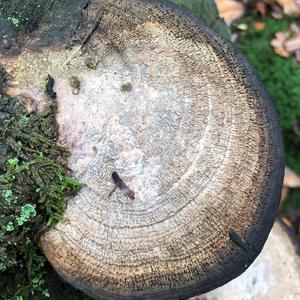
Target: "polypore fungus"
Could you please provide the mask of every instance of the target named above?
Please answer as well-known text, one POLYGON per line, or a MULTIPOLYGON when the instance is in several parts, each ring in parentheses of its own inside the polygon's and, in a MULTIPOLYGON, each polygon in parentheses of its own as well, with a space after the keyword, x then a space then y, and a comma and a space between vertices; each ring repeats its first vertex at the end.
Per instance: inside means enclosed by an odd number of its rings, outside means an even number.
POLYGON ((42 39, 42 30, 26 42, 32 47, 26 47, 16 56, 7 59, 2 54, 0 62, 12 71, 13 80, 17 83, 7 91, 13 95, 25 93, 35 99, 38 107, 43 105, 43 80, 49 73, 55 80, 54 90, 58 104, 57 119, 61 144, 72 151, 67 164, 84 186, 76 197, 69 199, 63 222, 41 236, 40 244, 46 256, 58 273, 68 282, 96 299, 175 299, 205 292, 224 284, 246 270, 260 252, 272 226, 278 209, 283 173, 283 150, 278 118, 271 101, 254 71, 236 48, 210 29, 201 21, 164 2, 139 0, 93 0, 83 11, 83 20, 62 45, 59 41, 48 46, 43 43, 37 44, 37 36, 42 39), (115 171, 135 196, 132 200, 120 187, 111 192, 115 185, 112 175, 115 171), (69 83, 70 77, 80 75, 80 93, 74 93, 69 83), (98 62, 92 68, 87 66, 86 61, 98 62))

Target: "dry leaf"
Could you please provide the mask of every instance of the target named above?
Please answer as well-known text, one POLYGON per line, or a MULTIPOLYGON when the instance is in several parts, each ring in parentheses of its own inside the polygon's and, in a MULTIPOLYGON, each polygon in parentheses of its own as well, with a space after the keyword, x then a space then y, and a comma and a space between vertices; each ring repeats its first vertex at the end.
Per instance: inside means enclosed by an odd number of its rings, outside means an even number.
POLYGON ((287 186, 283 186, 281 194, 280 206, 280 210, 281 210, 289 193, 289 188, 287 186))
POLYGON ((267 4, 262 1, 258 1, 257 3, 256 1, 255 7, 256 11, 263 17, 265 17, 267 15, 268 9, 268 8, 267 4))
POLYGON ((296 50, 295 53, 295 58, 297 63, 300 63, 300 50, 296 50))
POLYGON ((277 5, 274 4, 270 7, 272 7, 272 11, 271 14, 273 18, 278 19, 282 19, 284 15, 281 8, 277 5))
POLYGON ((271 42, 272 47, 273 45, 274 51, 274 52, 280 56, 284 57, 288 57, 289 56, 289 52, 287 51, 285 47, 285 43, 289 36, 289 33, 287 32, 277 32, 274 39, 271 42))
POLYGON ((265 23, 261 22, 256 22, 254 25, 255 30, 260 31, 262 31, 265 27, 265 23))
POLYGON ((277 1, 283 8, 284 13, 288 15, 295 16, 300 16, 300 1, 298 0, 277 0, 277 1))
POLYGON ((300 26, 296 23, 294 22, 290 24, 290 28, 289 28, 292 34, 296 34, 300 33, 300 26))
POLYGON ((244 14, 245 10, 245 5, 240 2, 239 2, 232 0, 216 0, 216 4, 219 12, 219 14, 225 21, 227 25, 229 25, 234 21, 240 18, 244 14))
POLYGON ((288 52, 293 52, 300 49, 300 34, 296 34, 295 36, 285 42, 285 47, 288 52))
POLYGON ((287 218, 285 217, 283 217, 282 220, 284 223, 284 224, 293 229, 294 229, 293 223, 287 218))
POLYGON ((283 185, 290 188, 300 188, 300 178, 297 174, 287 167, 285 169, 285 174, 284 181, 283 185))
POLYGON ((270 12, 275 19, 282 19, 283 17, 283 13, 282 9, 278 4, 273 1, 275 0, 258 0, 254 1, 248 1, 251 2, 249 3, 254 2, 254 6, 256 11, 263 17, 264 17, 270 12))
POLYGON ((299 188, 300 186, 300 178, 297 174, 287 167, 285 169, 285 173, 282 191, 281 195, 280 208, 280 209, 282 208, 284 203, 287 198, 289 191, 290 188, 299 188))

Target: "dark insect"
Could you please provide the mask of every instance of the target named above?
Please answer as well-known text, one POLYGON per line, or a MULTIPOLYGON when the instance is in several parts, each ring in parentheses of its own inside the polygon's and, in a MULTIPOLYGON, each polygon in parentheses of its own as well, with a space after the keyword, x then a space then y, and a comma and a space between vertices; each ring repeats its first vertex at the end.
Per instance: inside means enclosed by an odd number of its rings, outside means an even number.
POLYGON ((123 191, 124 194, 132 200, 136 199, 135 198, 135 194, 133 190, 128 187, 115 171, 112 174, 112 178, 116 186, 111 192, 109 195, 110 195, 114 192, 116 188, 118 188, 123 191))
POLYGON ((229 238, 238 246, 247 252, 248 252, 248 249, 246 244, 236 232, 235 230, 231 229, 228 232, 229 238))
POLYGON ((45 90, 45 93, 52 99, 56 99, 57 95, 56 92, 53 91, 54 84, 54 80, 52 76, 48 74, 45 90))

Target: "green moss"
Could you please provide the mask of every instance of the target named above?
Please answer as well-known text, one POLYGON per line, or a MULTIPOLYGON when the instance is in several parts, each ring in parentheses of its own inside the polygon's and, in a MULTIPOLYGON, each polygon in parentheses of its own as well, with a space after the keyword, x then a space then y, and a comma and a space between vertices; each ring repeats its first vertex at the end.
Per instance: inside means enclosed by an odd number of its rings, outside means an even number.
POLYGON ((12 47, 16 46, 13 41, 17 38, 17 31, 24 31, 30 33, 39 30, 42 36, 46 39, 54 43, 56 39, 60 41, 65 39, 70 36, 70 35, 78 25, 82 17, 81 11, 86 6, 89 1, 87 0, 24 0, 0 0, 0 38, 6 39, 12 47))
POLYGON ((12 24, 16 26, 17 28, 20 24, 20 20, 16 17, 12 16, 13 17, 8 17, 8 20, 11 20, 12 24))
POLYGON ((293 125, 296 120, 300 119, 300 90, 299 86, 300 78, 300 66, 295 63, 292 57, 288 58, 281 57, 275 54, 270 43, 277 31, 288 31, 291 20, 287 18, 282 20, 276 20, 270 17, 265 19, 265 29, 262 31, 256 31, 254 28, 254 22, 261 20, 256 16, 249 18, 242 21, 248 25, 248 30, 242 33, 238 41, 237 45, 247 57, 254 66, 259 74, 272 98, 279 114, 284 136, 285 147, 287 164, 293 169, 300 174, 300 141, 293 132, 293 125))
MULTIPOLYGON (((62 163, 68 156, 68 151, 56 143, 57 137, 57 128, 54 114, 55 108, 55 92, 51 92, 52 100, 49 96, 49 106, 44 112, 28 114, 25 107, 18 99, 1 92, 0 97, 0 288, 1 294, 0 299, 26 299, 35 292, 39 292, 43 297, 47 297, 49 293, 45 286, 45 277, 47 273, 45 266, 46 261, 35 241, 38 231, 45 226, 52 227, 60 220, 62 220, 65 207, 65 195, 75 195, 80 188, 79 182, 68 174, 66 168, 62 163), (14 284, 10 285, 11 280, 14 284)), ((51 90, 54 84, 53 78, 50 86, 51 90)), ((48 80, 47 87, 50 92, 49 84, 48 80)))
POLYGON ((35 29, 37 25, 38 19, 44 15, 46 11, 51 9, 55 5, 56 5, 60 2, 56 0, 43 1, 43 0, 38 1, 26 0, 2 0, 0 3, 0 17, 5 18, 11 22, 15 27, 19 27, 21 25, 26 25, 30 29, 35 29))

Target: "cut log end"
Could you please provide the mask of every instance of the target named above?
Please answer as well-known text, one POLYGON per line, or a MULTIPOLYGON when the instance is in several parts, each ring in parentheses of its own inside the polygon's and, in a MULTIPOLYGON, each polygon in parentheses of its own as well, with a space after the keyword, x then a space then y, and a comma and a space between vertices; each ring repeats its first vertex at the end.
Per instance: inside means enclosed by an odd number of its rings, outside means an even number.
POLYGON ((42 47, 38 53, 27 48, 13 58, 0 57, 0 62, 12 70, 13 80, 18 83, 6 91, 14 95, 25 93, 34 99, 37 107, 42 107, 44 79, 49 73, 55 80, 54 90, 58 106, 57 118, 61 143, 70 149, 69 167, 84 186, 78 195, 69 201, 65 214, 65 220, 41 237, 40 244, 47 258, 62 277, 96 299, 174 299, 174 296, 187 297, 216 288, 242 273, 252 262, 261 250, 273 223, 278 207, 283 174, 282 143, 277 117, 271 102, 253 71, 235 48, 208 28, 204 23, 164 4, 145 1, 100 1, 92 1, 85 12, 91 26, 79 26, 70 40, 73 47, 42 47), (134 194, 134 202, 119 188, 110 194, 115 184, 111 176, 115 170, 134 194), (70 82, 75 75, 80 83, 80 90, 75 94, 70 82), (97 62, 90 68, 86 61, 97 62))

